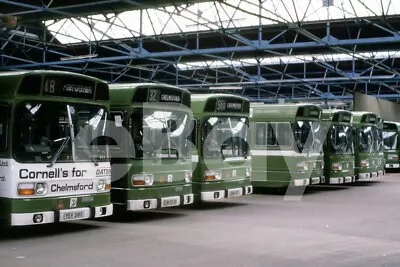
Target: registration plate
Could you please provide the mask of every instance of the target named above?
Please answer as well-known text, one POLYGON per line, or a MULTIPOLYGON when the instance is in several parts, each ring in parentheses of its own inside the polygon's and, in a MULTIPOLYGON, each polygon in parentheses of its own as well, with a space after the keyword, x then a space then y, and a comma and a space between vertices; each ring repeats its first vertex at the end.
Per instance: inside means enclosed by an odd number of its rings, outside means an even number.
POLYGON ((241 196, 243 194, 243 190, 241 189, 235 189, 233 190, 229 190, 228 193, 228 197, 232 197, 241 196))
POLYGON ((85 215, 84 211, 77 211, 75 212, 68 212, 63 214, 63 221, 74 220, 79 219, 83 219, 85 215))
POLYGON ((352 177, 345 177, 345 183, 351 183, 352 181, 352 177))
POLYGON ((178 198, 170 198, 168 199, 163 199, 162 202, 162 207, 168 207, 175 206, 179 205, 179 201, 178 198))
POLYGON ((311 178, 311 183, 314 184, 318 184, 320 182, 320 178, 316 177, 317 178, 311 178))

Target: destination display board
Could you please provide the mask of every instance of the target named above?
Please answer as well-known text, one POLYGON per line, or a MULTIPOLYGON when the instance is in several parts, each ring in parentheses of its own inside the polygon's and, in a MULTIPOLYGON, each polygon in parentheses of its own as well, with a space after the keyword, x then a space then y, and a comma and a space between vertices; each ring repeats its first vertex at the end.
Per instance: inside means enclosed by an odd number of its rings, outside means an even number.
POLYGON ((375 114, 366 114, 362 116, 361 122, 364 123, 371 123, 373 124, 378 122, 377 117, 375 114))
POLYGON ((236 113, 249 112, 249 102, 241 99, 225 97, 223 98, 215 98, 208 100, 205 106, 205 112, 223 112, 236 113))
POLYGON ((352 118, 352 115, 350 113, 344 112, 338 112, 337 114, 336 112, 333 118, 333 121, 336 122, 350 123, 352 118))
POLYGON ((303 117, 316 118, 320 118, 321 114, 322 113, 320 108, 316 106, 302 106, 304 107, 299 107, 299 108, 296 115, 298 116, 296 117, 303 117))
POLYGON ((45 76, 43 84, 43 95, 56 96, 68 97, 89 99, 93 99, 95 88, 95 82, 74 77, 62 76, 57 77, 55 76, 45 76))
POLYGON ((150 88, 139 88, 135 93, 132 102, 144 102, 173 103, 180 103, 190 107, 190 93, 177 89, 166 87, 152 87, 150 88))
POLYGON ((398 131, 397 125, 393 123, 385 123, 384 121, 383 125, 383 129, 385 130, 389 130, 398 131))

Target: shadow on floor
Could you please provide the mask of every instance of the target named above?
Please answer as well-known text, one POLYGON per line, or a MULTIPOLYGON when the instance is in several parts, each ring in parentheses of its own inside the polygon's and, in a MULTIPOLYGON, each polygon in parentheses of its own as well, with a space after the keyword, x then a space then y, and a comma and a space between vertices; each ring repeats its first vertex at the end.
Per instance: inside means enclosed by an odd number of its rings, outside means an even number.
POLYGON ((126 211, 126 212, 116 209, 113 215, 109 217, 98 219, 98 221, 112 222, 119 223, 138 223, 154 221, 162 220, 166 220, 180 217, 185 216, 184 214, 174 213, 172 208, 165 208, 167 209, 148 211, 126 211))
POLYGON ((91 231, 95 231, 102 227, 100 227, 95 225, 85 224, 77 222, 73 222, 69 223, 47 224, 32 226, 28 226, 8 228, 0 228, 0 242, 9 240, 34 239, 39 238, 52 237, 57 238, 57 236, 61 236, 67 234, 83 232, 91 231))
POLYGON ((236 207, 248 205, 247 203, 228 202, 229 200, 228 198, 227 200, 219 201, 214 201, 197 203, 187 207, 181 208, 182 209, 202 210, 219 210, 223 209, 236 208, 236 207))
POLYGON ((312 185, 314 186, 309 186, 304 189, 305 188, 294 187, 289 189, 285 188, 280 189, 272 188, 254 188, 254 194, 269 195, 275 195, 282 196, 286 195, 293 196, 307 195, 321 193, 325 192, 340 191, 349 189, 352 186, 348 185, 337 185, 339 186, 331 185, 312 185))

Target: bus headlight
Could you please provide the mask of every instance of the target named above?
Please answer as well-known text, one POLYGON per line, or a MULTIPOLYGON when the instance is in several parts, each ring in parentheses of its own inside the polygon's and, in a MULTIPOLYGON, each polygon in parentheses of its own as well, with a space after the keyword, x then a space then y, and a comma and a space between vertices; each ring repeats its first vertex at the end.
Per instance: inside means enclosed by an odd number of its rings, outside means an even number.
POLYGON ((136 174, 132 176, 131 181, 132 185, 135 186, 149 186, 153 185, 154 181, 154 177, 153 174, 136 174))
POLYGON ((35 191, 36 195, 45 195, 47 192, 47 185, 44 183, 37 183, 35 187, 35 191))
POLYGON ((35 196, 35 195, 39 196, 46 195, 47 193, 47 184, 45 183, 19 183, 17 189, 18 195, 23 196, 35 196))
POLYGON ((305 163, 297 163, 296 166, 296 171, 307 171, 308 169, 308 165, 305 163))
POLYGON ((343 170, 342 169, 342 165, 339 163, 333 163, 332 166, 332 170, 337 171, 343 170))
POLYGON ((205 181, 221 180, 222 176, 221 171, 219 170, 208 170, 204 172, 204 177, 205 181))
POLYGON ((246 168, 246 173, 245 174, 246 178, 250 178, 251 177, 251 173, 252 169, 249 167, 246 168))
POLYGON ((192 172, 190 171, 185 171, 185 181, 186 183, 190 183, 192 179, 192 172))
POLYGON ((362 167, 369 167, 369 162, 366 160, 361 160, 360 165, 362 167))

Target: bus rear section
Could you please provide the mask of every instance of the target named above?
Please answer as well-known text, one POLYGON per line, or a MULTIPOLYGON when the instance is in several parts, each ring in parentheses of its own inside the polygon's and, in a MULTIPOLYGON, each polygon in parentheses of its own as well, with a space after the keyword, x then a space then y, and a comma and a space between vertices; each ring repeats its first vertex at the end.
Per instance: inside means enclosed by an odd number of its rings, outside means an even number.
POLYGON ((383 141, 385 160, 385 169, 396 169, 400 168, 399 156, 400 154, 400 140, 399 136, 400 128, 400 123, 396 122, 384 121, 383 128, 383 141))
POLYGON ((106 126, 105 122, 109 108, 108 103, 109 96, 107 84, 91 77, 64 72, 46 71, 33 71, 31 72, 5 73, 0 74, 0 82, 12 85, 1 90, 0 113, 0 132, 1 136, 0 159, 0 218, 6 226, 22 226, 61 222, 109 216, 113 213, 113 206, 110 202, 111 174, 108 149, 100 140, 106 133, 106 126))
POLYGON ((113 177, 112 190, 112 201, 116 208, 126 211, 133 211, 163 208, 193 204, 192 183, 192 169, 190 133, 193 121, 190 108, 190 93, 186 90, 176 87, 166 85, 146 83, 147 84, 118 84, 110 85, 111 107, 111 119, 114 123, 115 133, 120 136, 119 143, 112 148, 112 173, 113 177))
POLYGON ((325 167, 324 171, 326 184, 338 184, 351 183, 355 181, 355 176, 354 169, 355 161, 354 148, 355 130, 352 125, 352 113, 344 110, 323 110, 322 115, 324 125, 329 128, 324 145, 324 153, 325 167))
POLYGON ((249 152, 248 140, 249 112, 249 101, 242 97, 234 95, 224 94, 209 94, 199 95, 191 94, 192 110, 197 121, 195 135, 193 138, 196 149, 194 153, 193 191, 197 201, 209 201, 252 194, 253 190, 251 183, 251 158, 249 152))
POLYGON ((252 183, 254 187, 269 187, 282 188, 290 186, 301 187, 324 182, 322 145, 321 108, 314 105, 300 104, 287 104, 281 105, 259 104, 255 103, 251 105, 251 137, 252 159, 252 183))
POLYGON ((353 116, 353 124, 356 128, 355 149, 355 172, 357 181, 370 180, 378 177, 378 172, 376 165, 376 161, 379 157, 379 149, 376 138, 377 134, 377 118, 376 114, 369 112, 352 112, 353 116))

